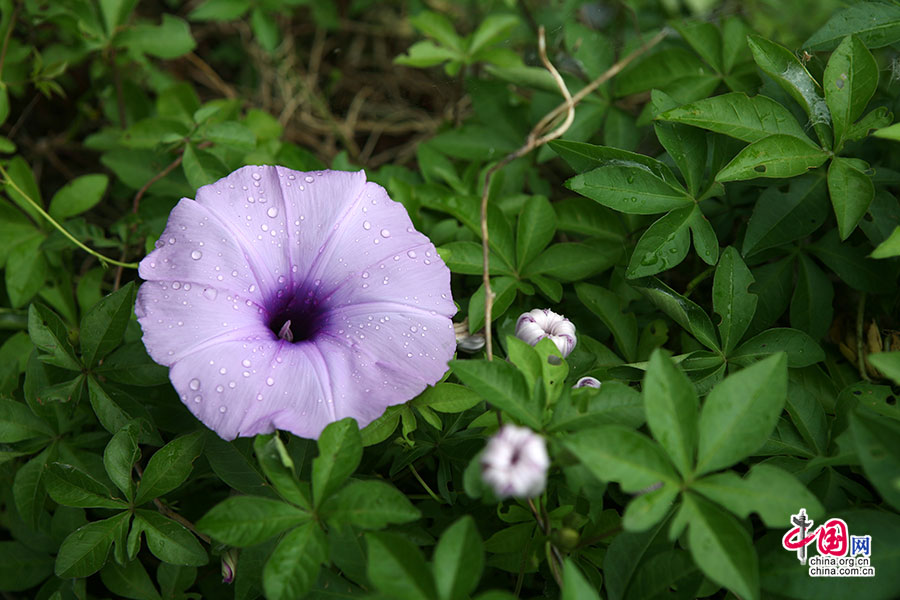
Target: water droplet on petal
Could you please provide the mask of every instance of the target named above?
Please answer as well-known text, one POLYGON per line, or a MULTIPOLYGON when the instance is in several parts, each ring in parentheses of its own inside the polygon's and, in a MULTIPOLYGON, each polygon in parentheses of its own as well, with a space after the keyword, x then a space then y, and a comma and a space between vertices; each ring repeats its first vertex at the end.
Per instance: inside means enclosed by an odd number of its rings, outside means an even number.
POLYGON ((258 173, 253 173, 251 176, 253 179, 258 181, 261 179, 261 175, 258 173))
POLYGON ((415 251, 411 250, 407 252, 407 256, 410 258, 415 259, 417 255, 416 255, 415 251))
POLYGON ((227 410, 228 409, 224 406, 220 406, 219 411, 220 413, 224 414, 227 410))
POLYGON ((311 176, 307 176, 303 179, 308 183, 312 183, 314 182, 314 178, 311 176))
POLYGON ((370 222, 366 221, 363 222, 363 227, 366 231, 367 230, 371 229, 371 225, 370 222))
POLYGON ((202 396, 200 395, 196 395, 193 399, 194 402, 196 403, 200 403, 202 400, 202 396))
POLYGON ((266 380, 266 384, 269 386, 273 386, 274 384, 274 380, 272 377, 268 377, 266 380))
POLYGON ((198 260, 202 258, 202 254, 199 250, 195 250, 191 252, 191 258, 194 260, 198 260))
POLYGON ((209 300, 215 300, 217 296, 217 290, 214 288, 205 288, 203 292, 203 296, 209 300))
POLYGON ((267 210, 267 214, 270 218, 274 218, 277 217, 278 213, 278 209, 275 207, 271 207, 267 210))
POLYGON ((172 289, 177 290, 181 288, 181 283, 176 281, 172 283, 172 289))
POLYGON ((168 239, 168 243, 170 244, 174 244, 176 243, 176 239, 175 237, 171 237, 168 239))
POLYGON ((189 383, 189 385, 190 389, 195 391, 199 389, 200 387, 200 383, 199 379, 193 378, 189 383))
POLYGON ((241 364, 246 368, 248 368, 251 366, 251 362, 249 360, 245 359, 244 359, 241 364))
POLYGON ((382 229, 380 233, 383 238, 389 238, 390 236, 390 231, 387 229, 382 229))

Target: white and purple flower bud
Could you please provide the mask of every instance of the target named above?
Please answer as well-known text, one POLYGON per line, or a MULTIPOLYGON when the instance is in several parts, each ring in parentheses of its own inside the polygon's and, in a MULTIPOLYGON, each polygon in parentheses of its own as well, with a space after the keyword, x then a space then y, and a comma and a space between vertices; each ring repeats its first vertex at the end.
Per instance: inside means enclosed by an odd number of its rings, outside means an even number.
POLYGON ((230 548, 221 555, 221 571, 224 584, 230 584, 234 581, 236 570, 238 551, 236 548, 230 548))
POLYGON ((531 498, 541 494, 545 487, 549 460, 545 440, 530 429, 513 425, 504 425, 488 442, 480 460, 483 480, 500 499, 512 497, 521 498, 531 498))
POLYGON ((599 389, 602 385, 600 381, 593 377, 587 376, 581 378, 574 384, 573 388, 591 387, 599 389))
POLYGON ((566 318, 548 309, 534 309, 518 317, 516 328, 516 337, 534 347, 541 339, 550 338, 557 347, 564 358, 570 354, 576 345, 575 326, 566 318))

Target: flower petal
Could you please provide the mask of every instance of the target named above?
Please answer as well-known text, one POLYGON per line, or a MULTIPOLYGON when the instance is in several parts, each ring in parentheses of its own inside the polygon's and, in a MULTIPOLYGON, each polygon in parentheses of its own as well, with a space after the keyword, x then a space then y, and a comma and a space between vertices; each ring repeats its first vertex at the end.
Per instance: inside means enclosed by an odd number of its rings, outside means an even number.
POLYGON ((183 356, 201 346, 225 340, 252 337, 273 338, 272 333, 264 326, 263 309, 249 298, 227 291, 220 292, 217 288, 187 281, 148 281, 141 285, 138 291, 135 312, 143 331, 143 341, 151 357, 160 364, 170 366, 183 356))
POLYGON ((211 211, 192 200, 186 198, 181 200, 171 212, 165 230, 156 244, 156 249, 141 261, 139 271, 141 278, 148 281, 191 282, 218 289, 232 291, 261 304, 263 298, 258 288, 256 276, 242 248, 236 241, 233 233, 222 224, 211 211))

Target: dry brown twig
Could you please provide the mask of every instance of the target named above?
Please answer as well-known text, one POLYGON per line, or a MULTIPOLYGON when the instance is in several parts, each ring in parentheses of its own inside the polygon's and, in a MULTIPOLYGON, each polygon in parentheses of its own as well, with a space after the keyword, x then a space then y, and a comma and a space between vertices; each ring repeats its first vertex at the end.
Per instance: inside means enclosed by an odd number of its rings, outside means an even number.
POLYGON ((526 143, 518 149, 507 155, 486 171, 481 200, 481 212, 480 216, 482 237, 483 267, 482 277, 485 290, 485 348, 487 359, 492 361, 492 331, 491 327, 493 296, 490 284, 489 269, 489 256, 490 252, 487 214, 490 186, 494 174, 509 163, 527 154, 541 146, 563 135, 572 124, 575 106, 584 98, 621 71, 635 59, 657 45, 667 34, 666 30, 661 31, 647 42, 617 62, 573 96, 569 91, 563 79, 547 57, 544 27, 540 27, 538 33, 538 44, 541 61, 553 77, 564 98, 563 102, 543 117, 535 126, 529 134, 526 143), (545 133, 565 111, 566 116, 562 123, 549 133, 545 133))

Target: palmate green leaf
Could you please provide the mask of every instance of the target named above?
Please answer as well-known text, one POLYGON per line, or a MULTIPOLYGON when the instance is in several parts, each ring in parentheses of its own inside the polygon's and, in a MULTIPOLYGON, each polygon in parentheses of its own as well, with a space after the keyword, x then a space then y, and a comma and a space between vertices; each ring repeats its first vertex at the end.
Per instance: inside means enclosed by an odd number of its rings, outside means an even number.
POLYGON ((531 196, 524 205, 518 219, 518 225, 516 238, 517 252, 517 264, 520 271, 539 254, 553 238, 556 230, 556 214, 547 198, 543 196, 531 196))
POLYGON ((403 65, 414 67, 425 68, 441 64, 447 61, 456 61, 461 60, 461 53, 456 50, 438 45, 428 40, 424 40, 416 43, 409 47, 406 54, 398 56, 394 58, 394 64, 403 65))
POLYGON ((617 381, 606 381, 600 389, 587 387, 573 390, 570 395, 564 395, 554 407, 552 420, 548 428, 548 432, 568 432, 594 428, 602 425, 619 424, 633 428, 641 427, 645 419, 644 403, 637 390, 617 381))
POLYGON ((84 363, 89 368, 94 366, 115 347, 120 343, 132 314, 136 291, 133 282, 129 283, 104 298, 87 312, 82 319, 80 330, 80 346, 84 363))
POLYGON ((754 452, 765 443, 774 428, 785 402, 787 389, 787 356, 779 353, 731 375, 713 388, 702 407, 699 423, 699 447, 695 473, 699 475, 730 466, 754 452))
POLYGON ((465 515, 447 528, 442 534, 434 551, 432 571, 440 600, 465 600, 477 586, 484 567, 484 555, 483 544, 472 516, 465 515))
POLYGON ((667 483, 677 483, 679 479, 660 446, 645 436, 626 427, 615 425, 607 425, 570 434, 560 439, 560 443, 597 477, 603 481, 617 481, 625 492, 633 493, 660 482, 667 483))
POLYGON ((490 404, 507 413, 516 420, 533 429, 540 429, 541 425, 542 408, 533 398, 522 373, 505 361, 470 360, 452 360, 449 364, 457 378, 475 391, 490 404))
POLYGON ((640 563, 627 597, 628 600, 661 600, 665 598, 697 598, 699 590, 704 581, 703 576, 687 551, 679 549, 673 549, 660 552, 640 563))
POLYGON ((145 534, 148 547, 152 554, 161 560, 171 564, 190 566, 201 566, 207 564, 208 556, 198 540, 182 525, 154 511, 142 509, 137 509, 135 513, 135 519, 129 539, 139 536, 141 532, 145 534))
POLYGON ((692 205, 694 201, 686 191, 664 181, 641 165, 632 166, 627 164, 612 166, 604 166, 574 177, 565 182, 567 188, 594 200, 603 205, 618 211, 631 214, 654 214, 692 205))
POLYGON ((695 494, 689 493, 684 496, 684 509, 687 513, 688 527, 688 545, 693 559, 709 579, 726 587, 744 600, 760 600, 758 559, 752 544, 750 535, 732 516, 695 494))
POLYGON ((43 234, 35 232, 35 234, 14 246, 7 256, 5 278, 6 290, 13 308, 19 308, 28 303, 44 286, 49 270, 49 266, 41 247, 46 238, 43 234))
POLYGON ((714 310, 721 318, 718 327, 724 353, 728 355, 741 339, 752 321, 757 305, 757 295, 749 291, 749 287, 756 281, 736 250, 730 245, 722 254, 714 276, 712 296, 714 310))
POLYGON ((633 313, 623 313, 619 297, 607 289, 587 283, 578 283, 575 287, 578 298, 590 311, 599 317, 612 333, 620 352, 624 355, 627 361, 632 362, 637 359, 637 350, 638 334, 636 318, 633 313))
POLYGON ((169 381, 168 374, 168 368, 154 362, 149 356, 142 341, 135 341, 121 345, 103 359, 102 364, 96 367, 93 372, 108 380, 132 386, 149 387, 165 384, 169 381))
POLYGON ((369 579, 377 589, 388 597, 398 600, 434 600, 437 596, 434 580, 420 550, 405 538, 396 534, 382 533, 368 533, 366 537, 368 548, 368 562, 367 573, 369 579))
POLYGON ((699 403, 695 387, 662 350, 656 349, 651 356, 643 383, 643 398, 647 423, 655 439, 661 444, 676 467, 682 475, 686 476, 692 471, 698 438, 698 413, 699 403))
POLYGON ((58 220, 63 220, 82 213, 90 209, 100 201, 107 188, 109 181, 108 176, 103 174, 92 174, 78 177, 70 181, 54 195, 50 203, 49 212, 51 216, 58 220))
POLYGON ((652 53, 633 63, 615 78, 615 90, 617 98, 652 89, 661 89, 677 97, 673 91, 692 79, 711 78, 715 77, 710 69, 692 52, 686 49, 672 46, 652 53))
POLYGON ((706 264, 711 266, 717 263, 719 255, 719 245, 716 233, 709 221, 702 211, 698 209, 693 212, 689 225, 692 233, 693 244, 697 254, 706 264))
POLYGON ((220 159, 206 150, 196 149, 190 143, 185 145, 182 163, 184 173, 191 187, 196 188, 212 183, 228 174, 228 169, 220 159))
POLYGON ((696 204, 672 210, 656 221, 643 233, 632 254, 626 273, 627 278, 637 278, 656 274, 678 265, 687 255, 690 244, 689 224, 695 211, 700 211, 696 204))
POLYGON ((819 93, 820 87, 793 52, 760 36, 750 35, 747 40, 755 61, 761 70, 774 79, 806 112, 823 147, 830 148, 831 144, 830 116, 828 106, 819 93))
POLYGON ((106 562, 111 544, 118 538, 121 531, 126 529, 131 518, 131 513, 124 511, 107 519, 92 522, 79 528, 67 536, 59 548, 54 569, 57 576, 63 578, 86 577, 100 570, 106 562))
POLYGON ((26 404, 11 399, 0 399, 0 443, 9 444, 37 437, 52 437, 55 433, 46 423, 34 415, 26 404))
POLYGON ((848 35, 854 34, 869 48, 881 48, 900 40, 900 7, 884 2, 865 1, 853 4, 833 14, 827 22, 803 44, 803 48, 813 51, 833 50, 848 35))
POLYGON ((565 140, 554 140, 547 144, 579 174, 600 167, 626 166, 644 168, 653 175, 678 189, 680 184, 676 176, 666 164, 651 157, 610 146, 602 146, 581 142, 565 140))
POLYGON ((224 121, 226 122, 212 123, 202 130, 202 136, 206 139, 216 144, 228 146, 240 150, 252 150, 256 145, 256 136, 249 128, 242 124, 235 121, 224 121))
POLYGON ((358 425, 354 419, 349 417, 329 424, 320 435, 318 442, 319 455, 312 462, 313 503, 318 508, 326 498, 339 488, 342 483, 355 471, 361 460, 363 450, 358 425))
POLYGON ((756 202, 745 233, 742 249, 742 254, 747 257, 766 249, 782 245, 807 236, 819 228, 825 221, 828 215, 828 203, 825 196, 826 180, 819 171, 791 179, 788 183, 788 191, 783 191, 777 186, 772 186, 763 191, 756 202))
POLYGON ((858 290, 871 293, 882 293, 895 287, 897 278, 886 277, 886 268, 890 274, 892 268, 871 259, 867 258, 868 244, 854 246, 847 242, 842 243, 839 238, 838 230, 834 228, 808 247, 811 252, 828 267, 839 276, 841 280, 851 287, 858 290))
POLYGON ((829 166, 827 178, 829 193, 836 217, 841 240, 845 240, 854 230, 867 211, 874 197, 875 191, 874 185, 870 177, 862 171, 867 166, 859 160, 840 157, 835 157, 829 166))
POLYGON ((864 472, 886 502, 900 511, 900 447, 900 423, 891 419, 882 419, 870 411, 858 409, 850 415, 850 428, 864 472))
POLYGON ((532 278, 538 275, 546 275, 564 282, 571 282, 585 279, 604 271, 615 265, 619 260, 622 254, 622 243, 599 239, 582 242, 569 242, 557 243, 550 246, 528 264, 522 273, 522 277, 532 278))
POLYGON ((469 38, 466 51, 469 56, 473 56, 480 51, 490 46, 506 39, 509 34, 521 21, 519 17, 513 14, 497 14, 486 16, 469 38))
POLYGON ((23 591, 38 585, 53 573, 53 558, 48 554, 34 550, 17 541, 0 541, 0 590, 7 592, 23 591))
POLYGON ((817 396, 817 389, 811 385, 806 384, 804 380, 793 377, 789 380, 787 397, 785 408, 797 430, 808 445, 819 455, 825 456, 828 443, 830 421, 826 416, 822 401, 817 396))
POLYGON ((747 518, 752 512, 757 513, 766 525, 771 528, 790 527, 790 515, 800 507, 806 508, 809 516, 814 519, 818 519, 825 515, 825 510, 817 497, 813 494, 792 474, 780 468, 763 463, 753 466, 743 479, 732 470, 707 476, 691 484, 691 489, 702 494, 742 518, 747 518))
POLYGON ((207 436, 204 451, 204 456, 215 474, 227 485, 245 494, 256 496, 261 496, 274 499, 277 495, 266 481, 263 474, 258 466, 258 461, 254 459, 251 453, 252 444, 250 440, 245 438, 239 438, 232 442, 226 442, 211 432, 207 436))
POLYGON ((723 66, 722 51, 722 36, 716 26, 712 23, 700 21, 676 20, 671 25, 691 47, 708 65, 721 72, 728 72, 723 66))
POLYGON ((176 438, 154 453, 147 465, 139 483, 135 503, 139 505, 150 501, 175 489, 183 483, 191 473, 194 461, 198 458, 202 451, 205 438, 205 431, 198 431, 176 438))
POLYGON ((656 116, 657 120, 678 123, 706 129, 748 142, 756 142, 771 135, 780 134, 794 137, 806 141, 810 140, 804 130, 789 111, 776 101, 761 95, 750 97, 743 93, 728 93, 684 105, 666 111, 656 116))
POLYGON ((320 567, 328 558, 328 545, 324 534, 317 523, 311 522, 292 530, 281 540, 266 563, 263 572, 263 585, 266 598, 270 600, 292 600, 305 597, 316 580, 320 567))
POLYGON ((719 343, 712 323, 709 317, 701 307, 692 301, 677 293, 655 277, 651 277, 637 281, 633 285, 637 290, 644 294, 659 308, 691 334, 706 347, 715 352, 719 350, 719 343))
POLYGON ((106 472, 110 479, 126 496, 129 501, 134 498, 134 484, 132 476, 133 465, 140 459, 140 451, 138 445, 138 437, 140 430, 140 422, 134 420, 117 432, 106 446, 103 456, 103 460, 106 472))
POLYGON ((680 491, 678 485, 666 484, 659 488, 642 493, 629 502, 622 519, 623 528, 627 531, 645 531, 657 524, 667 515, 680 491))
POLYGON ((261 468, 277 492, 286 500, 306 510, 312 509, 308 489, 303 488, 297 478, 294 463, 282 441, 277 434, 257 435, 254 440, 254 451, 261 468))
POLYGON ((321 508, 321 516, 337 526, 351 525, 364 529, 377 530, 392 524, 401 524, 416 520, 421 516, 420 511, 414 507, 404 494, 387 482, 375 480, 352 480, 328 499, 321 508))
MULTIPOLYGON (((494 296, 492 307, 491 322, 495 321, 504 314, 515 299, 518 289, 516 278, 503 276, 491 279, 491 289, 494 296)), ((472 295, 469 301, 469 332, 474 333, 484 327, 485 323, 484 303, 485 295, 485 289, 482 284, 472 295)))
POLYGON ((45 480, 46 487, 49 494, 54 501, 65 506, 88 508, 97 508, 124 509, 129 507, 123 500, 112 498, 109 489, 103 484, 73 465, 55 462, 48 465, 45 480))
POLYGON ((100 571, 101 579, 104 585, 113 593, 125 598, 133 598, 139 600, 160 600, 161 598, 145 568, 139 560, 134 560, 121 567, 115 560, 110 562, 100 571))
POLYGON ((44 509, 47 493, 44 481, 47 472, 46 465, 56 459, 57 451, 57 443, 53 443, 37 455, 19 467, 15 474, 12 487, 12 493, 19 516, 29 526, 36 529, 44 509))
POLYGON ((12 158, 6 166, 8 177, 11 182, 15 183, 16 187, 4 181, 4 190, 9 198, 36 223, 40 225, 44 223, 44 219, 36 209, 25 198, 16 188, 20 190, 35 202, 42 205, 42 201, 38 185, 30 166, 21 156, 17 155, 12 158))
MULTIPOLYGON (((678 167, 687 184, 687 188, 693 197, 697 197, 700 191, 706 165, 708 151, 706 139, 707 134, 694 127, 672 123, 656 122, 653 127, 660 143, 678 167)), ((652 90, 651 96, 654 112, 659 113, 678 106, 678 102, 659 90, 652 90)), ((718 40, 718 31, 715 36, 718 40)))
POLYGON ((666 538, 662 531, 665 521, 644 532, 624 532, 612 538, 609 548, 603 559, 604 584, 609 600, 621 600, 625 598, 629 587, 638 583, 634 574, 640 564, 645 563, 647 554, 652 555, 657 549, 660 542, 666 538))
POLYGON ((773 328, 765 331, 744 342, 729 355, 730 360, 742 363, 780 352, 786 352, 787 365, 792 368, 799 368, 808 366, 825 360, 824 352, 815 340, 805 333, 799 330, 787 328, 773 328))
POLYGON ((836 148, 840 148, 844 135, 852 124, 860 117, 877 88, 878 80, 878 66, 873 56, 859 38, 849 34, 831 55, 825 69, 823 80, 825 99, 832 117, 836 148))
POLYGON ((284 502, 257 496, 233 496, 218 504, 203 516, 196 524, 198 530, 211 536, 231 546, 242 547, 255 545, 298 525, 308 522, 312 518, 309 513, 284 502))
POLYGON ((827 332, 833 320, 833 310, 834 288, 831 281, 821 268, 805 254, 800 254, 798 262, 798 275, 791 302, 790 311, 790 321, 792 326, 808 334, 814 340, 822 339, 827 332))
POLYGON ((778 133, 752 143, 739 152, 729 163, 719 171, 715 178, 718 182, 738 181, 759 178, 784 178, 797 176, 821 165, 828 159, 829 154, 811 142, 778 133))
POLYGON ((444 382, 427 388, 411 402, 413 406, 419 408, 427 408, 440 413, 458 413, 463 412, 475 406, 481 401, 481 397, 469 388, 457 384, 444 382))
MULTIPOLYGON (((438 248, 441 258, 452 272, 462 274, 479 275, 483 273, 483 256, 481 243, 468 241, 455 241, 443 245, 438 248)), ((509 275, 511 272, 495 252, 491 252, 489 268, 492 275, 504 274, 509 275)))

